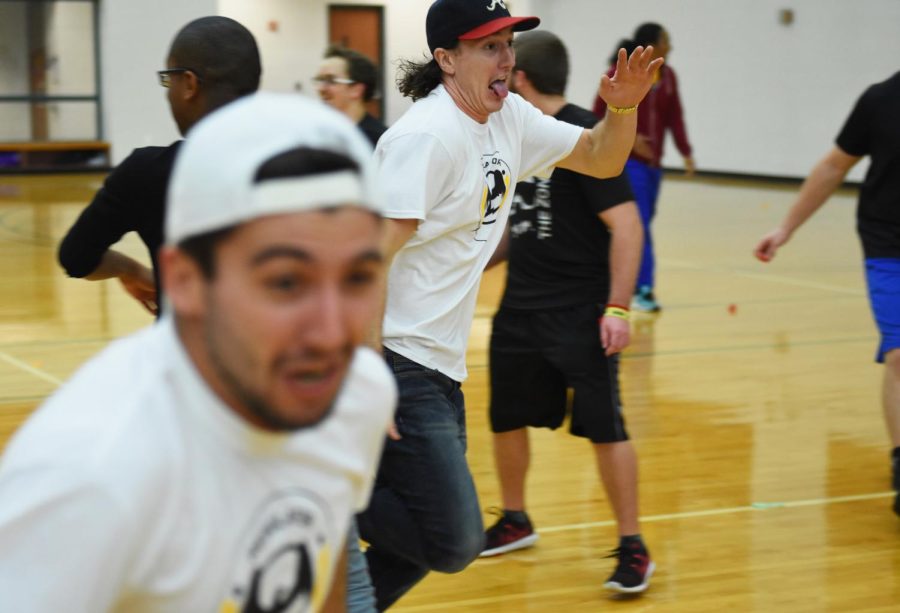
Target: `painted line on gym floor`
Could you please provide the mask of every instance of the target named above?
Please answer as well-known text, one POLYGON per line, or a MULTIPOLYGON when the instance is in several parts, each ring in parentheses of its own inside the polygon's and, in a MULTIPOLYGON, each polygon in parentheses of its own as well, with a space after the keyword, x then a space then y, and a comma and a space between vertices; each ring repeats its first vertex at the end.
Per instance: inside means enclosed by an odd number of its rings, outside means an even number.
MULTIPOLYGON (((894 492, 879 493, 792 501, 776 503, 755 503, 746 506, 649 516, 642 517, 640 522, 654 522, 739 513, 753 511, 762 512, 777 508, 793 508, 878 499, 893 496, 894 492)), ((430 611, 454 609, 464 610, 469 607, 494 603, 501 601, 507 603, 511 600, 536 599, 557 595, 566 595, 583 591, 596 591, 596 586, 573 586, 565 588, 520 593, 452 601, 445 601, 441 603, 397 607, 398 613, 411 613, 415 611, 430 611)), ((541 534, 588 528, 615 526, 615 520, 539 528, 541 534)), ((482 562, 490 562, 492 558, 475 561, 476 565, 482 562)))
MULTIPOLYGON (((628 352, 620 355, 623 361, 676 356, 714 354, 726 354, 747 351, 764 351, 773 349, 773 342, 755 344, 723 347, 711 347, 691 348, 672 350, 657 350, 646 352, 628 352)), ((835 345, 864 343, 871 344, 875 342, 874 337, 866 336, 857 337, 791 342, 790 346, 794 348, 816 346, 831 346, 835 345)), ((469 372, 488 370, 488 362, 472 362, 466 364, 469 372)))
MULTIPOLYGON (((0 396, 0 407, 7 405, 33 403, 37 404, 47 399, 47 394, 42 394, 38 395, 32 394, 33 395, 13 396, 0 396)), ((0 417, 2 417, 4 413, 0 413, 0 417)))
POLYGON ((734 272, 735 275, 756 280, 760 280, 767 281, 789 285, 793 285, 822 290, 854 296, 865 296, 865 292, 861 290, 847 288, 833 285, 802 280, 784 276, 759 273, 741 272, 734 272))
POLYGON ((103 337, 94 337, 74 338, 55 340, 37 340, 6 342, 0 342, 0 351, 11 349, 32 349, 44 347, 56 347, 73 345, 98 344, 107 344, 119 338, 118 336, 105 336, 103 337))
POLYGON ((439 603, 408 606, 400 605, 396 607, 397 613, 411 613, 417 611, 444 611, 449 609, 458 610, 467 610, 468 607, 491 604, 501 602, 506 605, 515 600, 522 600, 541 599, 552 596, 564 596, 584 592, 594 593, 599 590, 598 586, 587 584, 562 588, 532 592, 512 593, 503 593, 502 595, 451 601, 446 600, 439 603))
MULTIPOLYGON (((641 522, 645 523, 742 513, 747 512, 762 512, 775 509, 796 508, 812 506, 822 506, 830 504, 871 500, 892 497, 896 492, 881 492, 877 493, 779 502, 758 502, 743 506, 717 509, 713 509, 646 516, 640 518, 641 522)), ((546 527, 541 527, 539 531, 540 534, 559 532, 589 528, 608 527, 616 525, 615 520, 602 521, 546 527)))
POLYGON ((64 382, 60 379, 52 375, 10 355, 4 352, 0 351, 0 359, 43 380, 54 384, 58 386, 64 382))
MULTIPOLYGON (((828 504, 871 500, 892 497, 895 492, 882 492, 878 493, 780 502, 759 502, 744 506, 679 513, 665 514, 641 517, 640 522, 654 522, 741 513, 753 511, 760 512, 776 509, 821 506, 828 504)), ((574 586, 565 588, 499 596, 494 596, 453 601, 446 601, 441 603, 398 607, 398 613, 458 609, 479 605, 491 604, 502 600, 507 603, 511 600, 542 598, 557 595, 566 595, 581 591, 596 591, 596 586, 574 586)), ((614 520, 593 522, 540 528, 539 533, 543 534, 588 528, 609 527, 616 525, 614 520)), ((492 560, 489 558, 480 562, 492 560)))
POLYGON ((788 276, 766 273, 759 273, 736 270, 724 267, 709 267, 685 261, 671 260, 666 260, 666 264, 682 268, 710 272, 721 272, 733 274, 737 276, 758 280, 822 290, 855 296, 865 296, 865 291, 806 280, 788 276))

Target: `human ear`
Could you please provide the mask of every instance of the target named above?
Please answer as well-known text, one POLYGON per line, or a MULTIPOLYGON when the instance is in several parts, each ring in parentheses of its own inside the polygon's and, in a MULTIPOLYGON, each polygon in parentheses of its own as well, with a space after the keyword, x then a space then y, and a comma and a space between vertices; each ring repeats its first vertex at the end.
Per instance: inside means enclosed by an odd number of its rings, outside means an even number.
POLYGON ((454 57, 452 52, 443 48, 437 48, 434 52, 434 58, 443 72, 451 75, 455 74, 454 57))
POLYGON ((159 253, 160 279, 164 294, 171 303, 174 312, 178 315, 189 317, 196 317, 202 315, 205 310, 205 289, 209 282, 197 262, 185 252, 176 247, 170 246, 163 246, 159 253))

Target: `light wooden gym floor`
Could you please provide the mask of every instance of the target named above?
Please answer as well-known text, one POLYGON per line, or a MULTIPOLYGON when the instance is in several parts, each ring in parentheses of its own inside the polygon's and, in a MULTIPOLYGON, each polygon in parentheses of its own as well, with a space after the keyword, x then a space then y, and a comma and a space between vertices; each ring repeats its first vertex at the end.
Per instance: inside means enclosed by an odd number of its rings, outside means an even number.
MULTIPOLYGON (((616 533, 588 444, 561 431, 533 431, 528 507, 542 537, 535 548, 476 563, 459 575, 429 577, 396 606, 398 613, 433 611, 509 612, 532 611, 900 611, 900 520, 890 511, 889 448, 880 409, 881 367, 872 362, 877 338, 866 301, 860 250, 853 230, 854 193, 842 191, 766 266, 750 257, 755 241, 783 215, 797 187, 760 183, 668 177, 664 183, 655 230, 658 261, 658 295, 665 311, 635 321, 632 344, 622 362, 623 397, 629 428, 640 456, 643 533, 659 568, 648 593, 637 599, 614 598, 599 587, 614 563, 603 556, 616 545, 616 533)), ((67 279, 54 260, 57 243, 102 180, 102 175, 0 177, 0 447, 35 407, 90 356, 111 340, 152 322, 115 282, 96 283, 67 279)), ((469 459, 484 508, 500 503, 486 422, 487 384, 486 352, 491 316, 503 286, 503 268, 486 274, 470 345, 470 378, 465 385, 469 422, 469 459)), ((143 246, 132 236, 123 243, 124 251, 144 258, 143 246)))

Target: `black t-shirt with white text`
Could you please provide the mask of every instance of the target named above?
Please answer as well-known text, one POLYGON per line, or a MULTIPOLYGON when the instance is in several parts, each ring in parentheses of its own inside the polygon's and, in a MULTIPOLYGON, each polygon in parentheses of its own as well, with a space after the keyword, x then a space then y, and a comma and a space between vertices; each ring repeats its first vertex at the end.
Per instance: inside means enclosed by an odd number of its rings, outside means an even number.
POLYGON ((900 71, 886 81, 870 86, 859 99, 837 138, 836 143, 845 152, 853 156, 870 156, 871 163, 860 191, 857 212, 857 226, 866 258, 900 258, 900 71))
MULTIPOLYGON (((625 175, 610 179, 601 180, 556 167, 549 179, 534 177, 517 184, 509 219, 510 240, 507 284, 501 305, 505 308, 534 310, 560 308, 589 303, 606 303, 609 291, 609 252, 610 234, 598 214, 614 206, 634 199, 625 175)), ((554 116, 559 120, 591 129, 598 120, 590 111, 568 103, 554 116)))

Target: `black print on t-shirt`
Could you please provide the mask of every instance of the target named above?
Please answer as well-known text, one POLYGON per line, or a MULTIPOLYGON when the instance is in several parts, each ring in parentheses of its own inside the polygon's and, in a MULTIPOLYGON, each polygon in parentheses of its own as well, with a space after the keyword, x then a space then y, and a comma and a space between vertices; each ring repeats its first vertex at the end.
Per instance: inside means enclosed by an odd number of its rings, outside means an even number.
POLYGON ((329 542, 329 527, 335 514, 327 502, 314 493, 298 488, 276 492, 254 511, 242 536, 228 594, 217 610, 238 613, 291 613, 309 610, 319 605, 327 594, 328 580, 326 572, 338 553, 334 543, 329 542))
POLYGON ((482 169, 484 173, 485 181, 482 198, 480 205, 480 220, 475 232, 474 240, 479 241, 487 241, 492 227, 496 222, 510 192, 511 172, 509 165, 500 157, 498 152, 482 155, 482 169))

